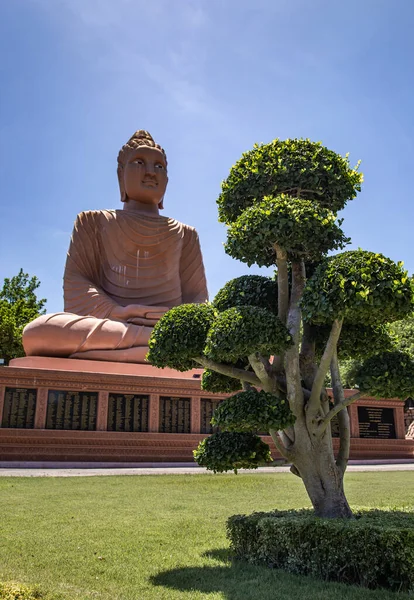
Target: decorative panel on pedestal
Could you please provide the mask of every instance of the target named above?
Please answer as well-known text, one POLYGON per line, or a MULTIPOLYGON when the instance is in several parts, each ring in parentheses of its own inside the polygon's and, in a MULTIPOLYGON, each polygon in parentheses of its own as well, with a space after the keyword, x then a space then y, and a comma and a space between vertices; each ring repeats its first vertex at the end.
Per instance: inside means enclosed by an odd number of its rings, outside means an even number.
POLYGON ((3 414, 1 424, 2 428, 9 428, 30 429, 34 428, 37 392, 36 388, 18 388, 6 387, 4 397, 3 414))
POLYGON ((358 414, 360 438, 394 439, 397 437, 396 433, 394 412, 394 408, 375 406, 358 406, 358 414))
POLYGON ((77 391, 49 390, 48 395, 46 422, 46 429, 65 430, 78 430, 89 431, 96 430, 97 414, 98 393, 92 392, 77 391))
POLYGON ((159 424, 159 433, 191 433, 191 398, 179 397, 171 397, 161 396, 160 399, 159 424))
POLYGON ((149 395, 117 394, 109 394, 108 407, 108 422, 107 431, 147 432, 149 420, 149 395))
POLYGON ((213 415, 214 411, 221 402, 223 400, 219 400, 208 398, 201 398, 201 427, 200 432, 204 434, 210 434, 218 430, 217 428, 212 426, 210 422, 213 415))

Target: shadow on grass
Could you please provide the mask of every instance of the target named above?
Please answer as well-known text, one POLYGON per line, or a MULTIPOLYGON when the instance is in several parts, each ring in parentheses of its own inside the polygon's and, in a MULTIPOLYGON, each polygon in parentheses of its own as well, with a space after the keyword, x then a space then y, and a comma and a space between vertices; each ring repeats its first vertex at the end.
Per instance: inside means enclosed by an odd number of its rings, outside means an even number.
POLYGON ((202 557, 210 558, 218 561, 224 563, 229 563, 233 560, 232 551, 228 548, 218 548, 216 549, 209 550, 201 554, 202 557))
POLYGON ((205 552, 202 556, 225 564, 212 566, 188 567, 180 568, 162 572, 150 578, 152 585, 159 586, 184 592, 196 592, 205 594, 220 593, 227 600, 276 600, 280 599, 287 600, 401 600, 409 599, 408 595, 389 592, 385 590, 370 590, 363 588, 336 583, 329 583, 308 577, 292 575, 283 571, 252 565, 232 559, 230 551, 224 547, 205 552))

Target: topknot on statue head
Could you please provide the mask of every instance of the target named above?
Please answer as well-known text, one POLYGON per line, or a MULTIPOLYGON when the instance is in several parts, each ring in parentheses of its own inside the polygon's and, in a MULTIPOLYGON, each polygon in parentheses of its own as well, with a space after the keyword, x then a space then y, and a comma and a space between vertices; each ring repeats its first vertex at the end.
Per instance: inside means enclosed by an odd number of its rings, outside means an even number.
MULTIPOLYGON (((167 159, 165 151, 160 145, 156 143, 150 133, 145 130, 137 130, 120 150, 117 159, 118 163, 117 172, 122 202, 126 202, 128 199, 124 190, 123 177, 123 169, 126 163, 128 154, 137 148, 143 146, 155 148, 161 151, 164 157, 167 168, 167 159)), ((163 204, 161 201, 159 208, 163 209, 163 204)))

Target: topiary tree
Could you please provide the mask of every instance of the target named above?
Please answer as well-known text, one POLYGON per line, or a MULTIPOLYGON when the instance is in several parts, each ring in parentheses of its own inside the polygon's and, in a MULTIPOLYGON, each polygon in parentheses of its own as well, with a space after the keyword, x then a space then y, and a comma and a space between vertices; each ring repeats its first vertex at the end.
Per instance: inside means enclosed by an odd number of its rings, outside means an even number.
POLYGON ((306 140, 275 140, 269 144, 256 145, 233 166, 218 199, 219 219, 227 225, 226 253, 248 264, 276 265, 276 280, 258 276, 244 276, 231 281, 220 290, 212 304, 177 307, 166 314, 154 328, 149 344, 149 361, 160 367, 189 368, 195 364, 204 366, 203 388, 216 392, 238 392, 221 403, 212 419, 220 431, 201 443, 194 455, 199 464, 215 471, 256 467, 270 458, 256 432, 269 432, 280 454, 292 464, 291 471, 302 479, 317 515, 327 517, 351 517, 352 513, 344 494, 343 479, 349 457, 350 431, 347 407, 364 392, 380 397, 407 395, 414 392, 414 361, 411 355, 394 352, 394 335, 384 325, 404 318, 414 310, 413 285, 401 263, 396 264, 380 254, 360 250, 343 252, 327 257, 329 250, 343 250, 348 241, 341 229, 336 213, 361 190, 362 174, 344 158, 317 143, 306 140), (340 374, 338 356, 348 360, 360 359, 356 376, 361 389, 345 400, 340 374), (338 454, 334 456, 330 422, 337 414, 341 439, 338 454), (333 399, 331 403, 324 385, 329 371, 332 382, 333 399))

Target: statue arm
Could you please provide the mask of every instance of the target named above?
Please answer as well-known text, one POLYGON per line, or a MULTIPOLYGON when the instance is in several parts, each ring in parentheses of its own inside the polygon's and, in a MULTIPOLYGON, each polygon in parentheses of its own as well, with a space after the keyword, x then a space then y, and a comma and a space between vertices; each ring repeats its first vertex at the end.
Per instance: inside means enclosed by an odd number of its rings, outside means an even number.
POLYGON ((64 311, 80 315, 90 315, 99 318, 107 318, 118 304, 103 291, 99 286, 100 267, 101 259, 99 249, 99 230, 98 213, 92 212, 79 213, 75 223, 66 262, 64 277, 64 311))
POLYGON ((208 300, 208 294, 204 267, 198 234, 192 227, 186 227, 184 235, 182 251, 180 263, 180 271, 182 295, 183 303, 201 303, 208 300))

